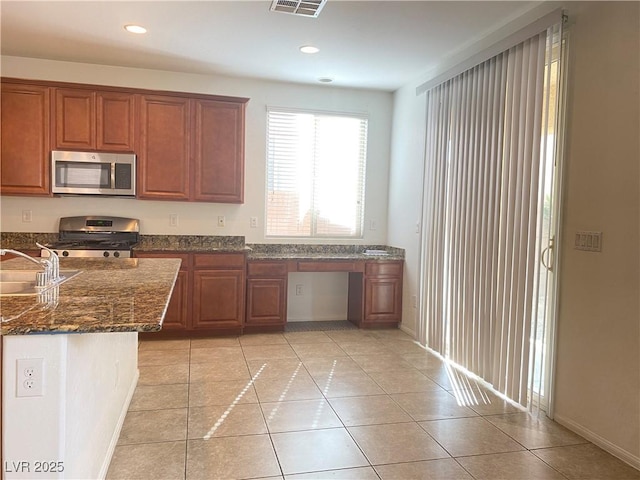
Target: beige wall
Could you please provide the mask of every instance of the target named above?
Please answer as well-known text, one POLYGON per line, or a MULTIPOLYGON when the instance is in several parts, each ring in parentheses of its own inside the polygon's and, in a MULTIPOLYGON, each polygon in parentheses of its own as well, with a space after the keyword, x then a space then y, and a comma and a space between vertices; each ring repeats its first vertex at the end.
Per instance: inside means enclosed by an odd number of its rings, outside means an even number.
POLYGON ((571 19, 567 155, 565 166, 565 189, 561 252, 555 405, 556 419, 609 446, 620 455, 640 467, 640 281, 639 195, 640 135, 639 110, 640 4, 636 2, 587 2, 566 4, 571 19), (573 235, 578 230, 603 231, 603 246, 601 254, 573 250, 573 235))
MULTIPOLYGON (((2 231, 33 232, 56 232, 59 216, 106 214, 140 218, 142 234, 243 235, 248 243, 270 242, 264 235, 266 168, 266 110, 268 106, 367 114, 369 119, 367 159, 364 239, 354 241, 337 241, 333 243, 385 244, 386 240, 387 196, 392 107, 392 93, 378 91, 358 90, 321 85, 300 85, 239 78, 65 62, 30 58, 3 56, 0 61, 2 75, 8 77, 58 81, 235 96, 250 98, 246 113, 245 159, 245 203, 240 205, 188 202, 174 202, 108 198, 67 197, 45 198, 2 196, 0 204, 2 231), (21 213, 23 209, 32 209, 32 223, 22 223, 21 213), (178 227, 170 227, 169 216, 172 212, 178 215, 178 227), (226 227, 217 227, 217 215, 226 216, 226 227), (258 218, 258 228, 249 228, 252 215, 258 218), (368 228, 372 220, 378 225, 374 231, 368 228)), ((328 243, 323 239, 314 243, 328 243)))

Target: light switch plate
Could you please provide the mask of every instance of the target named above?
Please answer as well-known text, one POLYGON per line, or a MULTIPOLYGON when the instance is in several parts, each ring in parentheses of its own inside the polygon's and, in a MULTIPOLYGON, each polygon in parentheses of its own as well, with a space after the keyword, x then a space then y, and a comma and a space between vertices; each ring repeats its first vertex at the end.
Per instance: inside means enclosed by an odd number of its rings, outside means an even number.
POLYGON ((602 251, 602 232, 592 231, 576 231, 574 239, 574 249, 585 251, 600 252, 602 251))

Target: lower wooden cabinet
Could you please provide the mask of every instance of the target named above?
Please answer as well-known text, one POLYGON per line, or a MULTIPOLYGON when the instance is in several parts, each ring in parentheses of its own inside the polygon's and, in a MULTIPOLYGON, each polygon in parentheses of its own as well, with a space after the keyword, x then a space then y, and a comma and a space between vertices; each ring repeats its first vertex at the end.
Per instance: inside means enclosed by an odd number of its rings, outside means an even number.
POLYGON ((245 331, 262 330, 271 328, 282 329, 286 323, 287 301, 287 262, 253 261, 249 261, 247 265, 247 305, 245 331))
POLYGON ((403 272, 403 261, 375 261, 377 262, 366 262, 364 274, 354 273, 350 274, 349 287, 348 320, 362 328, 389 327, 395 327, 402 321, 402 294, 403 272))
POLYGON ((402 317, 403 260, 375 261, 327 261, 301 262, 281 260, 246 260, 245 253, 209 253, 155 252, 135 252, 135 256, 141 258, 182 258, 182 263, 165 318, 162 331, 157 333, 140 333, 143 338, 160 338, 168 336, 231 335, 262 331, 283 331, 287 321, 287 300, 288 272, 293 271, 317 272, 336 271, 345 271, 349 273, 348 320, 362 328, 398 327, 402 317))
POLYGON ((162 331, 184 331, 188 329, 190 325, 190 299, 192 290, 191 285, 191 260, 189 254, 182 254, 166 252, 136 252, 135 256, 139 258, 180 258, 182 261, 174 287, 171 299, 166 312, 163 324, 162 331))
POLYGON ((135 258, 182 258, 182 263, 167 311, 161 332, 142 334, 145 338, 182 335, 207 334, 241 334, 244 321, 245 301, 245 253, 176 253, 166 251, 162 252, 135 252, 135 258))
POLYGON ((192 328, 198 330, 207 329, 230 331, 227 333, 240 333, 242 328, 244 313, 244 272, 240 270, 227 270, 222 269, 218 270, 194 270, 193 321, 192 328))
MULTIPOLYGON (((24 250, 20 249, 19 251, 28 255, 31 257, 40 257, 41 255, 41 251, 39 250, 24 250)), ((0 256, 0 261, 10 260, 11 259, 16 258, 20 258, 19 256, 11 253, 7 253, 7 254, 0 256)))

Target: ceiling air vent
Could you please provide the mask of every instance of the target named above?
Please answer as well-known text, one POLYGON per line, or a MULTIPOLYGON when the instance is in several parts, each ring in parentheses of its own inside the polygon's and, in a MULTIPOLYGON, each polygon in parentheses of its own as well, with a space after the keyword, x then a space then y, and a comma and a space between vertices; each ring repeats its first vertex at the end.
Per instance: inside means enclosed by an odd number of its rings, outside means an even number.
POLYGON ((316 18, 328 0, 273 0, 270 9, 272 11, 286 13, 301 16, 316 18))

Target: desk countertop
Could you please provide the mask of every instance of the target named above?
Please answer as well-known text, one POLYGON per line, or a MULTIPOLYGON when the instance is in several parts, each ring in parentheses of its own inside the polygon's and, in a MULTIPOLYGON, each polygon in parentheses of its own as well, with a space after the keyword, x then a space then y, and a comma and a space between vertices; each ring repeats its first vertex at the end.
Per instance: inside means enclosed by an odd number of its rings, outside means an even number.
MULTIPOLYGON (((180 259, 94 259, 66 258, 60 260, 60 269, 81 270, 81 273, 41 295, 21 296, 3 296, 1 300, 0 313, 2 320, 0 327, 0 335, 19 335, 39 333, 77 333, 155 331, 160 330, 180 264, 180 259)), ((26 270, 37 269, 36 265, 23 259, 16 259, 2 262, 1 269, 26 270)))

